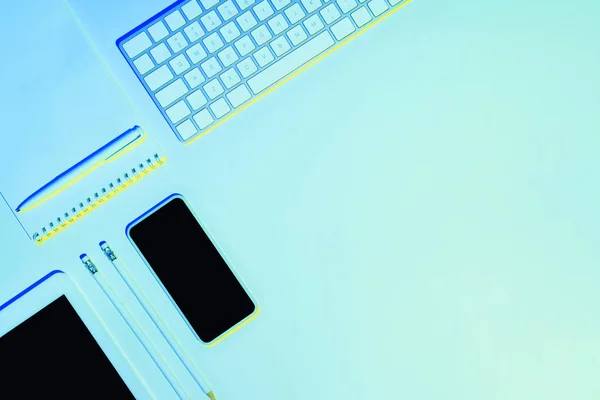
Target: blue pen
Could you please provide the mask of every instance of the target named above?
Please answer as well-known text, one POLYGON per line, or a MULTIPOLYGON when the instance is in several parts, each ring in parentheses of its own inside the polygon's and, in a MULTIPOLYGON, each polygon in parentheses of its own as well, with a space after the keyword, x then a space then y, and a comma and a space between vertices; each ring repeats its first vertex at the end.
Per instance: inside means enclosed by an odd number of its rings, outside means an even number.
POLYGON ((139 139, 145 138, 144 132, 139 126, 135 126, 117 137, 66 171, 62 173, 27 198, 16 208, 16 212, 22 213, 38 206, 67 188, 100 166, 111 161, 120 156, 143 141, 139 139))

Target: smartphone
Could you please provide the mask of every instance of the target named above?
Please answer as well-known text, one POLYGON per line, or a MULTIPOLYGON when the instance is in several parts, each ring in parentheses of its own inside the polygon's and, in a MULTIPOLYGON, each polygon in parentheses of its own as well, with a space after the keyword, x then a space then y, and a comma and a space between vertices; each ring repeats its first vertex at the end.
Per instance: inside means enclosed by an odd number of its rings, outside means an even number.
POLYGON ((258 308, 256 304, 231 268, 223 254, 181 195, 172 195, 160 203, 128 226, 127 233, 131 241, 182 316, 201 341, 206 344, 213 344, 256 315, 258 308))

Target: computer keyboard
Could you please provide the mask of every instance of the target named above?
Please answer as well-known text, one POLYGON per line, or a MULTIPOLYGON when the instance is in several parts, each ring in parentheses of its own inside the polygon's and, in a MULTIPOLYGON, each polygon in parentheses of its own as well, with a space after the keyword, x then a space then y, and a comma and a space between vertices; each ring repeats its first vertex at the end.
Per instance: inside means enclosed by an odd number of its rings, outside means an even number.
POLYGON ((175 3, 119 39, 117 45, 173 130, 181 141, 188 142, 208 131, 241 110, 316 58, 339 45, 405 4, 407 0, 227 0, 183 0, 175 3))

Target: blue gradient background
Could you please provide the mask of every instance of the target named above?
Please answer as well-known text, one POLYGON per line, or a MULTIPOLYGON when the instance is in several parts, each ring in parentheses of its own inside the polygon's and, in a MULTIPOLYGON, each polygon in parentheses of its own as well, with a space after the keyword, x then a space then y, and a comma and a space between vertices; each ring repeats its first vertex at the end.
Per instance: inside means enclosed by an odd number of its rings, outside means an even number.
MULTIPOLYGON (((595 1, 478 2, 416 1, 192 145, 181 146, 113 44, 117 37, 161 9, 162 1, 131 2, 118 8, 115 1, 93 3, 75 0, 71 3, 145 125, 169 157, 168 165, 41 248, 32 246, 7 207, 0 206, 0 303, 6 300, 52 269, 63 269, 72 279, 51 284, 66 292, 133 389, 144 391, 102 330, 79 293, 84 292, 130 350, 142 373, 154 378, 158 374, 77 259, 86 251, 117 287, 122 284, 102 256, 96 243, 105 239, 151 290, 158 290, 124 234, 126 224, 172 192, 182 193, 193 205, 262 307, 258 318, 215 347, 201 347, 162 299, 159 306, 194 354, 219 399, 566 399, 596 399, 600 394, 599 238, 600 106, 600 4, 595 1)), ((3 115, 1 133, 4 163, 16 166, 37 161, 20 159, 22 122, 3 115)), ((44 301, 41 293, 13 306, 12 324, 44 301)), ((169 386, 150 378, 160 398, 174 396, 169 386)), ((0 334, 9 328, 8 318, 0 316, 0 334)), ((160 337, 148 321, 142 321, 158 343, 160 337)))

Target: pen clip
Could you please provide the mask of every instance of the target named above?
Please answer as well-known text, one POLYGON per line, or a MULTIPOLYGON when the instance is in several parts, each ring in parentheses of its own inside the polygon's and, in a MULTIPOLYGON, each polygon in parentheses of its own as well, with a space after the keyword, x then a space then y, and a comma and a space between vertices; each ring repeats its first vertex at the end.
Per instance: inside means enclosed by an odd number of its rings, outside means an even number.
POLYGON ((116 150, 105 158, 105 162, 109 162, 124 154, 126 151, 131 150, 134 146, 131 145, 133 144, 137 145, 140 144, 142 140, 141 139, 142 133, 140 133, 140 134, 127 143, 122 146, 118 149, 116 150))

